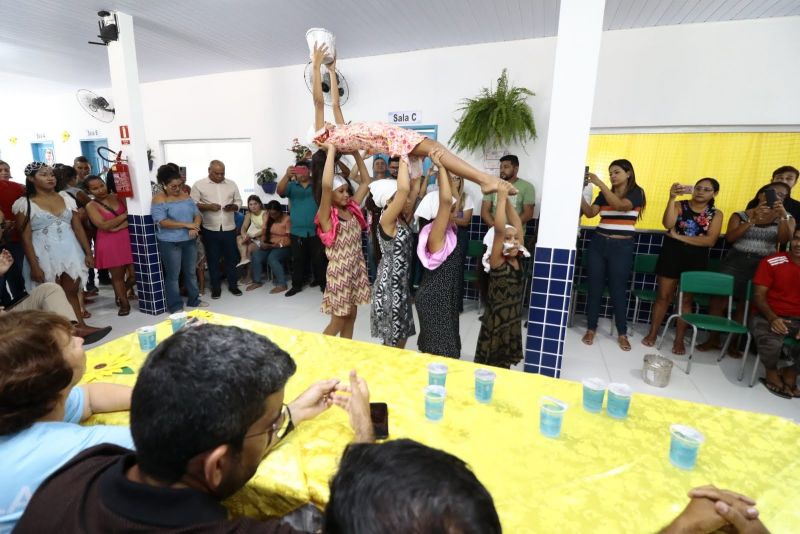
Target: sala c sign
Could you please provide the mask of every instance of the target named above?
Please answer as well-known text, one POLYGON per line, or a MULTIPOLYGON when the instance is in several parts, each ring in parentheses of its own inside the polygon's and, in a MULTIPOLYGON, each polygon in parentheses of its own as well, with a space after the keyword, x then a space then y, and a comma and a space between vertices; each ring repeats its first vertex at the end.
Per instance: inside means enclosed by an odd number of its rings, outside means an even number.
POLYGON ((388 122, 392 124, 419 124, 421 121, 421 111, 395 111, 388 113, 388 122))

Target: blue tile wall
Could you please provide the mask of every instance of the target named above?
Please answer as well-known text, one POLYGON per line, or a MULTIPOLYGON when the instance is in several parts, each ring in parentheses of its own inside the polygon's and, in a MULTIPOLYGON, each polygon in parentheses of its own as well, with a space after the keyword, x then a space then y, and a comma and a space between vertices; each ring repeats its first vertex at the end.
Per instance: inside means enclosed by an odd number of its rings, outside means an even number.
POLYGON ((155 232, 155 227, 151 215, 128 215, 130 237, 137 283, 137 290, 139 309, 144 313, 156 315, 167 312, 162 273, 155 232))
POLYGON ((570 305, 570 297, 575 269, 576 250, 537 247, 534 254, 533 269, 533 280, 531 284, 530 303, 528 311, 528 326, 524 352, 525 352, 524 371, 559 378, 561 370, 565 338, 570 305))

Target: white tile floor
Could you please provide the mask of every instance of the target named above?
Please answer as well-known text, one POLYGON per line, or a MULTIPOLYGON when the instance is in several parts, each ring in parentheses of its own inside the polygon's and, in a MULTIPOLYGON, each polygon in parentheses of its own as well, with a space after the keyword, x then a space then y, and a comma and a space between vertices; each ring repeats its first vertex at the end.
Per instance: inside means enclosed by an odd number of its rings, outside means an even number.
MULTIPOLYGON (((753 389, 746 386, 749 369, 743 382, 736 379, 741 361, 727 358, 718 364, 716 360, 717 353, 695 353, 691 375, 684 374, 685 356, 673 370, 669 384, 665 389, 646 385, 641 378, 643 355, 655 351, 640 344, 646 325, 638 324, 631 338, 632 350, 626 353, 619 349, 614 338, 609 336, 609 323, 602 318, 594 346, 589 347, 580 342, 585 323, 582 317, 578 317, 573 328, 567 331, 562 379, 576 380, 596 376, 608 381, 629 383, 635 391, 672 398, 782 416, 800 422, 800 399, 788 400, 775 397, 757 382, 753 389)), ((319 311, 321 292, 316 288, 307 288, 293 297, 269 294, 270 286, 236 297, 224 290, 220 300, 211 300, 208 291, 202 298, 211 304, 208 310, 309 331, 321 332, 329 319, 319 311)), ((139 327, 166 319, 166 314, 156 317, 137 312, 135 305, 130 317, 117 317, 110 286, 101 286, 101 292, 96 302, 89 307, 94 316, 86 322, 95 325, 113 325, 113 330, 107 341, 126 334, 139 327)), ((472 301, 467 301, 461 319, 462 359, 473 361, 479 328, 476 306, 472 301)), ((360 309, 353 337, 358 340, 376 342, 370 335, 368 305, 360 309)), ((408 341, 407 349, 416 350, 416 336, 408 341)), ((670 344, 665 342, 663 355, 669 356, 670 344)))

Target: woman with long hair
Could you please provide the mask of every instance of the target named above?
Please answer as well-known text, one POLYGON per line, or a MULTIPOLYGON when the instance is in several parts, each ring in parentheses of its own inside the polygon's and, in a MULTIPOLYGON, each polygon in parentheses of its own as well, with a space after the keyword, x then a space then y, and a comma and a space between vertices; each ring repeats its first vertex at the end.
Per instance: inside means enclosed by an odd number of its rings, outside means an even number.
POLYGON ((79 300, 80 282, 87 277, 87 268, 94 267, 94 258, 78 214, 76 202, 65 193, 56 192, 56 180, 52 168, 41 162, 33 162, 25 167, 26 183, 26 195, 15 202, 12 207, 20 233, 26 258, 23 270, 28 289, 45 282, 55 282, 62 286, 81 326, 85 326, 83 313, 79 300))
POLYGON ((258 247, 254 252, 251 259, 251 266, 252 282, 245 290, 250 291, 262 286, 262 270, 265 260, 273 273, 275 287, 270 291, 271 295, 287 291, 287 284, 284 263, 291 255, 291 242, 290 238, 291 224, 290 216, 282 210, 281 204, 276 200, 271 200, 266 206, 265 212, 267 217, 262 229, 262 233, 258 238, 258 247))
POLYGON ((581 198, 581 213, 590 219, 600 214, 600 222, 589 244, 588 255, 589 285, 587 303, 587 330, 582 339, 583 344, 592 345, 596 332, 604 289, 608 285, 618 336, 618 344, 623 351, 631 351, 631 346, 627 337, 626 302, 626 286, 633 264, 635 225, 646 206, 645 192, 636 182, 635 172, 631 162, 625 159, 618 159, 609 164, 610 187, 592 173, 588 173, 589 182, 601 190, 591 205, 581 198))
MULTIPOLYGON (((669 306, 673 300, 682 273, 689 271, 706 271, 708 263, 708 252, 718 239, 722 228, 723 212, 715 207, 715 200, 720 188, 719 182, 713 178, 707 177, 699 180, 692 186, 686 186, 676 183, 671 186, 669 193, 669 199, 661 222, 667 231, 658 259, 656 269, 658 293, 651 316, 651 325, 648 335, 642 339, 642 344, 649 347, 655 344, 660 327, 669 306), (676 201, 677 196, 691 194, 691 199, 676 201)), ((688 324, 679 319, 672 351, 676 355, 685 354, 684 336, 688 324)), ((693 298, 691 294, 685 292, 680 307, 682 313, 691 309, 693 298)))

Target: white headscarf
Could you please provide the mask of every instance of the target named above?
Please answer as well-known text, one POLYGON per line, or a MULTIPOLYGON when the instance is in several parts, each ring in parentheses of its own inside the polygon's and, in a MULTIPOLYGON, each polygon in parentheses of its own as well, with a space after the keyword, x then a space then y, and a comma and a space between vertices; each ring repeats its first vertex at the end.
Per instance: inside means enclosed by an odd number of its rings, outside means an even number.
MULTIPOLYGON (((483 256, 482 261, 485 272, 490 272, 490 261, 495 235, 495 231, 494 227, 491 227, 484 236, 483 243, 487 248, 483 256)), ((531 255, 529 251, 520 243, 517 250, 525 257, 530 257, 531 255)), ((511 244, 503 242, 503 256, 508 255, 508 250, 513 248, 511 244)), ((505 228, 515 228, 512 225, 506 224, 505 228)))
MULTIPOLYGON (((439 206, 439 190, 428 192, 419 204, 414 214, 415 218, 422 218, 430 221, 434 220, 437 214, 439 206)), ((454 196, 451 203, 455 204, 457 200, 454 196)))
POLYGON ((369 186, 375 205, 380 209, 384 208, 389 200, 396 192, 398 188, 397 181, 394 179, 382 179, 372 182, 369 186))
POLYGON ((334 176, 333 180, 332 189, 334 191, 338 189, 342 186, 344 185, 348 185, 349 183, 346 179, 340 176, 334 176))

